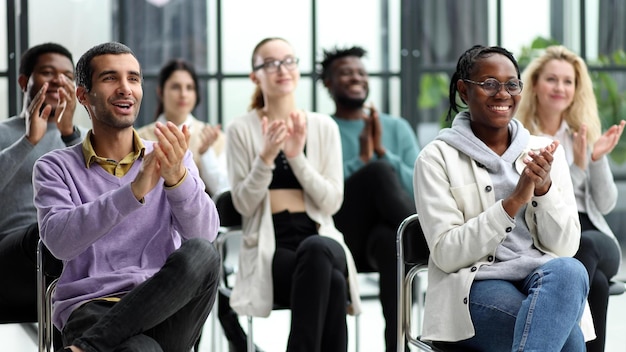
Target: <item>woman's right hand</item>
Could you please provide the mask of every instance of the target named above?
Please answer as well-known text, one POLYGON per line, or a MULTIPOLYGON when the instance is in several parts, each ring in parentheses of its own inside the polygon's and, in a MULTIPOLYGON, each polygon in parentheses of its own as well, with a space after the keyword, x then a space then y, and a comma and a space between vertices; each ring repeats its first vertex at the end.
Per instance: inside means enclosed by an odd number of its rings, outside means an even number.
POLYGON ((206 124, 200 133, 200 142, 199 153, 204 154, 213 144, 219 136, 221 129, 220 125, 213 126, 206 124))
POLYGON ((537 152, 529 152, 526 160, 523 160, 527 166, 524 169, 512 194, 503 201, 503 206, 505 210, 511 217, 515 217, 520 208, 531 200, 533 196, 541 196, 547 193, 552 184, 550 173, 553 160, 553 155, 559 144, 559 140, 555 140, 551 144, 537 152))
POLYGON ((611 153, 619 141, 623 131, 626 124, 626 121, 621 120, 619 124, 611 126, 595 143, 593 149, 591 157, 592 161, 596 161, 605 155, 611 153))
POLYGON ((267 117, 264 115, 261 121, 262 131, 264 141, 263 146, 259 157, 268 165, 272 165, 275 159, 283 147, 285 140, 288 136, 288 127, 285 121, 281 120, 274 120, 269 122, 267 117))

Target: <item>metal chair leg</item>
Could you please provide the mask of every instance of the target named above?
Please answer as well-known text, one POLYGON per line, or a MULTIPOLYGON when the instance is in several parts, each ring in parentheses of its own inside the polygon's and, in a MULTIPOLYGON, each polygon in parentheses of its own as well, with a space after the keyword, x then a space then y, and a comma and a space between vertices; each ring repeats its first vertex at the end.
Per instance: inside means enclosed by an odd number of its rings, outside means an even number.
POLYGON ((253 335, 253 317, 248 315, 247 320, 248 324, 247 339, 247 351, 250 352, 255 352, 255 349, 253 335))

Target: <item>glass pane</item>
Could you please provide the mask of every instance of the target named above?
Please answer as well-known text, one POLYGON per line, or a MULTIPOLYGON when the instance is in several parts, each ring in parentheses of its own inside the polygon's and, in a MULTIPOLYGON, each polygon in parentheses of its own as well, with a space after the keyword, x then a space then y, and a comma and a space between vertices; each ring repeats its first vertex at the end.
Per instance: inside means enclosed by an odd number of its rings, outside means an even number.
POLYGON ((233 78, 223 80, 223 86, 222 103, 223 107, 222 126, 227 126, 234 119, 245 114, 248 111, 252 95, 255 89, 254 84, 247 78, 233 78))
MULTIPOLYGON (((550 36, 550 0, 527 0, 522 2, 518 1, 502 1, 502 41, 501 45, 518 56, 523 46, 529 46, 535 38, 539 36, 549 38, 550 36), (532 21, 525 21, 520 19, 532 18, 532 21)), ((490 39, 493 44, 496 44, 495 36, 490 39)), ((495 21, 494 26, 493 30, 495 30, 495 21)))
POLYGON ((218 24, 217 17, 218 19, 216 8, 217 10, 217 0, 206 0, 207 14, 206 13, 207 23, 207 34, 206 32, 207 41, 206 46, 208 51, 207 54, 207 71, 210 73, 215 73, 217 70, 217 54, 218 44, 217 40, 218 36, 218 24))
POLYGON ((9 111, 8 106, 8 97, 9 99, 8 90, 8 78, 4 77, 0 77, 0 121, 2 121, 8 118, 9 111))
POLYGON ((213 125, 218 124, 222 124, 222 132, 225 126, 222 122, 221 116, 218 115, 217 92, 217 80, 212 80, 207 82, 207 87, 206 96, 205 100, 208 105, 208 122, 213 125))
MULTIPOLYGON (((234 118, 241 116, 247 113, 255 89, 255 85, 247 78, 230 78, 223 81, 223 109, 224 113, 222 123, 223 127, 227 126, 234 118)), ((296 92, 296 104, 298 108, 306 110, 311 110, 311 89, 312 85, 311 78, 305 77, 301 77, 296 92)))
MULTIPOLYGON (((7 26, 7 5, 8 1, 4 2, 0 2, 0 26, 3 30, 0 31, 0 71, 7 71, 8 69, 7 53, 8 47, 8 34, 6 30, 7 26)), ((5 95, 2 97, 6 99, 5 95)), ((6 104, 1 106, 7 106, 6 104)))
MULTIPOLYGON (((56 42, 68 48, 72 52, 75 64, 84 52, 97 44, 112 40, 111 16, 112 10, 112 0, 95 1, 77 0, 29 0, 29 42, 31 46, 47 42, 56 42)), ((89 128, 91 123, 85 109, 78 105, 75 114, 75 121, 79 125, 89 128)))
POLYGON ((157 93, 157 78, 144 77, 144 80, 142 85, 143 91, 143 96, 139 115, 135 123, 136 128, 149 124, 154 122, 158 102, 157 93))
POLYGON ((335 105, 326 87, 324 87, 322 83, 318 82, 316 86, 317 98, 317 112, 323 113, 331 115, 335 112, 335 105))
POLYGON ((108 0, 95 1, 79 0, 29 0, 29 44, 34 45, 46 42, 56 42, 68 48, 73 53, 75 62, 87 50, 94 45, 112 40, 112 29, 111 25, 112 1, 108 0))
POLYGON ((612 56, 619 55, 621 50, 622 58, 626 45, 626 25, 623 19, 626 14, 626 2, 621 1, 588 1, 589 5, 586 8, 586 21, 590 24, 587 28, 587 39, 586 56, 593 59, 599 56, 612 56), (592 30, 597 28, 597 31, 592 30))
MULTIPOLYGON (((400 56, 401 48, 401 21, 400 17, 401 13, 401 0, 388 0, 389 8, 388 12, 389 16, 389 26, 388 30, 389 38, 389 69, 394 72, 400 71, 401 54, 400 56)), ((399 95, 397 95, 397 96, 399 100, 399 95)))
POLYGON ((300 68, 302 72, 311 72, 314 67, 311 58, 311 21, 310 2, 306 1, 280 0, 267 0, 263 1, 222 1, 222 42, 224 46, 222 51, 223 73, 248 73, 251 69, 251 57, 253 49, 260 40, 267 37, 282 37, 292 44, 300 61, 300 68))
POLYGON ((398 77, 391 77, 389 83, 389 90, 390 90, 389 94, 390 100, 389 98, 390 108, 388 113, 397 116, 401 116, 404 118, 408 118, 401 115, 401 99, 400 101, 401 87, 402 79, 398 77))
POLYGON ((355 45, 361 46, 367 50, 369 60, 368 69, 372 71, 380 71, 382 67, 382 55, 387 54, 382 52, 382 35, 386 34, 381 30, 381 1, 368 1, 366 6, 362 0, 317 0, 317 6, 318 12, 317 21, 319 52, 320 58, 324 49, 329 49, 335 46, 348 47, 355 45), (346 16, 352 12, 352 16, 346 16))

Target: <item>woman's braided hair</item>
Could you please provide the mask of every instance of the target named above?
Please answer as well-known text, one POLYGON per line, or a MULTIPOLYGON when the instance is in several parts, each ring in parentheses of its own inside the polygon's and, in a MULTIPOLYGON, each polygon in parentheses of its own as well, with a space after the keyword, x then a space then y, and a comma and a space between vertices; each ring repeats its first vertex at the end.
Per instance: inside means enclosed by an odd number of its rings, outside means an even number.
MULTIPOLYGON (((449 90, 449 108, 447 114, 447 121, 451 121, 453 112, 458 113, 461 106, 456 99, 457 91, 457 81, 460 79, 470 79, 470 75, 474 70, 476 64, 482 59, 490 56, 494 54, 500 54, 505 56, 511 60, 516 68, 518 79, 520 78, 520 70, 517 61, 514 57, 513 54, 506 49, 498 46, 489 46, 475 45, 464 52, 460 57, 457 63, 456 70, 451 78, 449 90)), ((466 104, 466 102, 461 98, 462 103, 466 104)))

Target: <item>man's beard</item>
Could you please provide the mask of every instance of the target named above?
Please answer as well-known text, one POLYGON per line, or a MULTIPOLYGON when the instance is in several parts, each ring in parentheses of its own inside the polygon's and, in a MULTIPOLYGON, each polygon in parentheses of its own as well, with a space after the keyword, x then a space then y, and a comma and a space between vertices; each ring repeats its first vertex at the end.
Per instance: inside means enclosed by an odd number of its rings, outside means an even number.
POLYGON ((355 109, 362 108, 367 98, 367 96, 364 98, 352 98, 345 95, 337 95, 336 94, 335 99, 337 102, 337 104, 345 107, 355 109))

